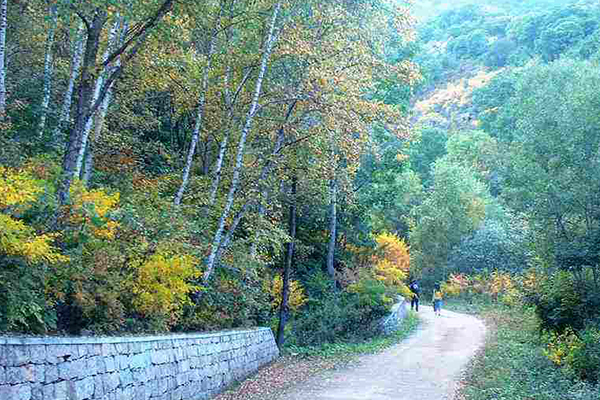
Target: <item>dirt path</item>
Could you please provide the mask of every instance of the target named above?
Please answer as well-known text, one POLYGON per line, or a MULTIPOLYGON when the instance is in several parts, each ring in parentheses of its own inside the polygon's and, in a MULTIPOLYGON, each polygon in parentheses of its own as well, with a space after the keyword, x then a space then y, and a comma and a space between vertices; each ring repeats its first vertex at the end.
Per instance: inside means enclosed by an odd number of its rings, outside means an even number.
POLYGON ((423 325, 416 333, 400 344, 379 354, 361 357, 357 365, 347 369, 328 372, 313 378, 281 395, 280 400, 436 400, 451 399, 456 381, 468 361, 483 343, 485 332, 484 324, 474 317, 444 310, 439 318, 435 316, 431 307, 422 306, 419 314, 423 321, 423 325))

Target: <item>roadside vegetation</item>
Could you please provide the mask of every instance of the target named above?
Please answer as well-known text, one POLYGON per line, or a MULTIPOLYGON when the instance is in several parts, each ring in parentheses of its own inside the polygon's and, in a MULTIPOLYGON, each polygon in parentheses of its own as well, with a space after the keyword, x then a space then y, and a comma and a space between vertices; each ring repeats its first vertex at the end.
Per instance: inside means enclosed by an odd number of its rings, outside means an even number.
MULTIPOLYGON (((548 280, 531 271, 523 275, 512 275, 495 273, 470 277, 453 275, 445 285, 446 301, 444 307, 449 310, 476 315, 484 321, 488 329, 486 342, 468 368, 459 386, 457 398, 461 400, 510 399, 524 400, 577 399, 597 399, 600 394, 600 332, 593 323, 584 324, 584 328, 576 330, 571 323, 560 330, 548 326, 550 316, 536 305, 536 298, 560 296, 564 294, 553 293, 545 283, 548 280)), ((556 316, 565 314, 565 309, 558 307, 552 314, 556 316)))

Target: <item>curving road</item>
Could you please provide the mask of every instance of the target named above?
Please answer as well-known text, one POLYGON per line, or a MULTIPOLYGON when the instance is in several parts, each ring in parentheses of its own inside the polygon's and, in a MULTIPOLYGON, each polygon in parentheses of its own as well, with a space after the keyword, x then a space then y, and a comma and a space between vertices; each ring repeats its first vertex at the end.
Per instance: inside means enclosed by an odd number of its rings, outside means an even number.
POLYGON ((357 365, 346 369, 329 372, 314 378, 282 394, 279 400, 440 400, 452 398, 456 381, 460 378, 460 373, 477 350, 483 343, 485 335, 485 326, 481 321, 471 316, 443 310, 441 316, 436 317, 431 307, 422 306, 419 314, 423 321, 422 326, 410 337, 401 343, 381 353, 361 357, 357 365))

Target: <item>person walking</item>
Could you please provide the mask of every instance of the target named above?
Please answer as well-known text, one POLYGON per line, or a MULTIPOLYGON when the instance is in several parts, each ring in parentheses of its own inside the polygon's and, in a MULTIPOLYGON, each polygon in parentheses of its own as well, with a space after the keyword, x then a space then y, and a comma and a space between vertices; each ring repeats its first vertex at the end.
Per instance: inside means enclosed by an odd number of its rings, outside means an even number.
POLYGON ((432 300, 433 302, 434 312, 436 316, 441 316, 441 309, 443 297, 443 292, 442 294, 441 288, 439 284, 435 284, 433 292, 432 300))
POLYGON ((418 313, 419 309, 419 304, 420 288, 417 281, 416 280, 412 280, 410 285, 409 288, 412 293, 411 304, 411 310, 413 310, 413 307, 418 313))

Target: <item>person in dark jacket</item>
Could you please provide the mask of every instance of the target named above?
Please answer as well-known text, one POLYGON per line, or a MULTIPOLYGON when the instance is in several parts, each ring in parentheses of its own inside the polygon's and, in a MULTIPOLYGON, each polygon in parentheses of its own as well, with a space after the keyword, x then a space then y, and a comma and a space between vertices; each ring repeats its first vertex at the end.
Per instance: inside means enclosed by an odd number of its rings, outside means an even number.
POLYGON ((413 307, 418 313, 419 309, 419 299, 420 293, 421 291, 418 283, 416 280, 412 280, 410 285, 409 288, 412 293, 411 304, 411 310, 413 310, 413 307))

